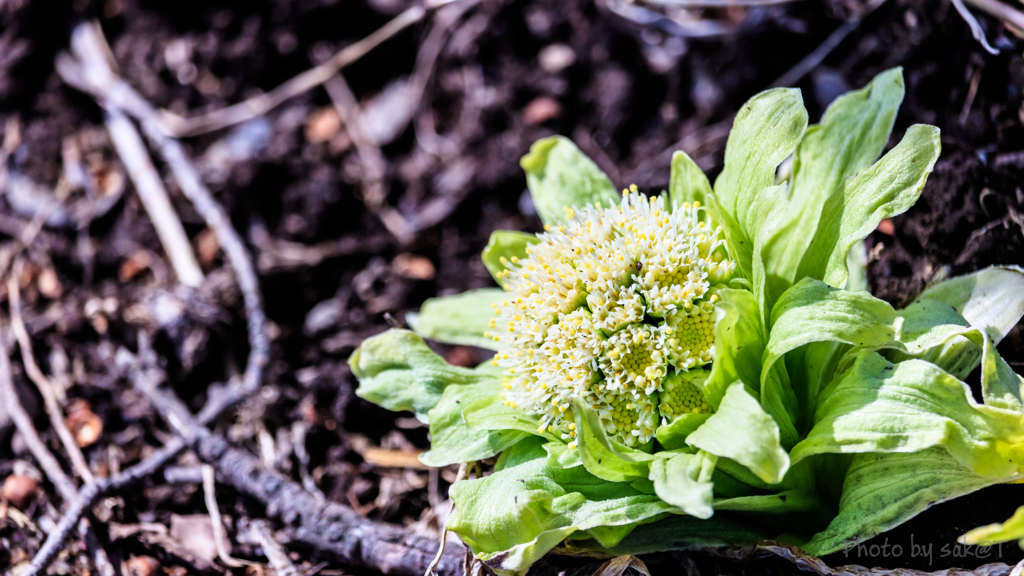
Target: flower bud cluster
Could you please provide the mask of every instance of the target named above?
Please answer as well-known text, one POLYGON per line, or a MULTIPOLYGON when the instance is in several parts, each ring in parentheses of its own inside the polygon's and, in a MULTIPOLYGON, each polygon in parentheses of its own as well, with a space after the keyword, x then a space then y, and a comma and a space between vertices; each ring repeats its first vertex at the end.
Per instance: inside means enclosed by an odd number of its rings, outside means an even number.
POLYGON ((541 429, 558 432, 574 447, 577 433, 571 412, 576 398, 595 408, 608 435, 629 446, 649 443, 660 422, 682 413, 709 410, 693 380, 714 357, 713 316, 717 289, 730 280, 736 265, 727 258, 722 229, 713 227, 699 203, 666 206, 664 198, 644 196, 631 186, 617 207, 590 206, 577 210, 566 209, 566 225, 547 228, 539 243, 528 247, 526 258, 508 260, 500 279, 509 297, 497 306, 488 336, 505 345, 494 361, 508 371, 502 394, 506 404, 540 415, 541 429))

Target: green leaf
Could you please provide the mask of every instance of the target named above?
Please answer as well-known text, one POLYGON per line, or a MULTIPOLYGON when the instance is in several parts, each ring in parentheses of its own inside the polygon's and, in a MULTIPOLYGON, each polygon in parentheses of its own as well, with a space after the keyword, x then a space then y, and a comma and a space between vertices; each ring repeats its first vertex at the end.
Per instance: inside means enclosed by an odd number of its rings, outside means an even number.
POLYGON ((984 340, 982 362, 982 385, 983 397, 987 405, 1024 413, 1024 377, 1015 373, 997 351, 994 343, 987 332, 983 332, 984 340))
MULTIPOLYGON (((887 142, 904 92, 901 69, 893 69, 881 74, 863 89, 845 94, 830 105, 819 124, 808 128, 794 155, 792 184, 782 220, 761 243, 760 256, 764 264, 766 279, 765 308, 769 309, 783 292, 802 277, 823 279, 826 262, 838 239, 838 226, 849 219, 844 214, 850 206, 843 191, 848 179, 860 169, 876 160, 887 142)), ((848 244, 842 254, 844 269, 848 248, 848 244)))
POLYGON ((930 299, 944 302, 952 307, 966 319, 971 325, 985 329, 996 344, 1019 322, 1024 312, 1024 269, 1016 266, 989 267, 977 272, 943 281, 932 285, 919 296, 918 300, 930 299))
POLYGON ((978 490, 995 482, 980 477, 961 465, 940 447, 914 453, 861 454, 854 457, 847 475, 840 504, 840 511, 825 530, 815 535, 803 548, 806 552, 818 556, 833 553, 868 539, 905 522, 932 505, 978 490))
POLYGON ((578 532, 597 539, 602 547, 616 546, 631 527, 673 511, 674 507, 651 495, 643 494, 624 483, 607 482, 590 474, 582 467, 559 469, 547 467, 544 459, 536 459, 497 472, 484 478, 459 482, 451 487, 450 494, 456 505, 445 526, 471 547, 477 558, 501 573, 521 573, 565 538, 578 532), (627 528, 620 530, 608 530, 615 527, 627 528))
POLYGON ((751 292, 745 290, 723 289, 717 293, 722 300, 716 304, 715 339, 715 357, 709 378, 704 382, 702 391, 710 405, 717 409, 729 386, 738 379, 756 399, 760 393, 761 361, 765 346, 764 332, 757 309, 757 304, 751 292))
MULTIPOLYGON (((742 522, 720 514, 708 519, 701 519, 690 516, 673 516, 651 523, 640 526, 634 530, 617 545, 603 551, 615 555, 638 554, 676 550, 693 550, 734 546, 749 546, 761 541, 776 536, 751 526, 749 522, 742 522)), ((573 547, 568 547, 568 551, 574 551, 573 547)))
POLYGON ((803 513, 816 511, 821 509, 823 505, 819 497, 815 494, 810 492, 797 490, 789 490, 776 494, 770 494, 747 496, 714 500, 714 506, 717 511, 745 512, 775 514, 803 513))
POLYGON ((573 412, 578 433, 577 442, 577 449, 584 465, 590 473, 600 478, 613 482, 626 482, 649 477, 650 463, 655 458, 651 454, 625 446, 609 437, 601 423, 598 413, 580 400, 576 398, 573 402, 573 412))
POLYGON ((420 460, 428 466, 441 467, 453 464, 480 460, 491 457, 531 435, 521 431, 511 430, 470 430, 463 420, 462 412, 468 405, 479 399, 496 397, 501 392, 500 375, 476 383, 458 386, 449 386, 443 392, 440 401, 428 412, 431 441, 431 449, 420 456, 420 460))
POLYGON ((714 512, 711 504, 712 500, 713 486, 711 479, 717 460, 716 456, 701 451, 696 454, 677 452, 661 452, 650 464, 650 479, 653 483, 656 494, 662 500, 679 508, 682 512, 698 518, 710 518, 714 512))
POLYGON ((827 283, 839 286, 845 284, 847 277, 847 255, 851 247, 872 232, 882 220, 905 212, 917 201, 941 151, 939 128, 926 125, 914 125, 909 128, 900 143, 875 164, 859 173, 843 187, 843 213, 829 211, 828 205, 823 212, 823 221, 814 242, 814 248, 805 255, 803 270, 806 275, 820 275, 819 253, 831 249, 824 268, 824 279, 827 283))
MULTIPOLYGON (((808 424, 819 394, 818 386, 829 381, 828 374, 809 379, 799 378, 792 382, 781 372, 773 369, 784 366, 777 361, 788 353, 808 344, 819 342, 841 343, 865 348, 902 347, 895 339, 896 331, 893 327, 897 315, 890 305, 864 292, 851 292, 830 287, 819 281, 805 278, 785 292, 772 310, 771 319, 772 329, 764 357, 760 383, 764 404, 768 398, 777 398, 775 406, 766 406, 782 427, 795 430, 796 425, 803 429, 808 424)), ((832 366, 828 349, 815 348, 811 359, 832 366)), ((795 437, 794 433, 784 434, 784 439, 795 437)))
POLYGON ((564 209, 580 207, 601 202, 605 207, 616 205, 620 199, 620 194, 605 174, 566 137, 554 136, 536 141, 520 163, 527 176, 527 183, 537 212, 544 223, 553 225, 565 219, 564 209))
POLYGON ((495 377, 493 373, 452 366, 431 350, 419 336, 408 330, 393 329, 366 340, 348 359, 352 372, 360 381, 356 393, 360 397, 393 411, 411 410, 420 418, 425 420, 429 411, 439 402, 446 387, 450 385, 465 385, 492 381, 495 377))
POLYGON ((490 288, 467 291, 458 295, 427 299, 423 304, 419 313, 407 313, 406 319, 412 329, 422 337, 444 343, 475 346, 495 350, 500 349, 501 345, 483 334, 489 330, 489 322, 496 317, 493 304, 500 303, 506 294, 503 290, 490 288))
POLYGON ((579 450, 571 449, 564 442, 556 441, 549 441, 544 446, 544 450, 547 455, 547 462, 549 467, 556 468, 571 468, 583 465, 579 450))
POLYGON ((706 175, 684 151, 676 151, 672 157, 670 171, 669 198, 669 205, 699 202, 706 204, 706 199, 712 190, 706 175))
POLYGON ((500 397, 496 395, 490 397, 482 398, 471 403, 464 408, 462 415, 467 427, 472 430, 516 430, 544 437, 548 439, 561 442, 559 436, 551 432, 540 430, 539 419, 522 409, 506 406, 500 397))
MULTIPOLYGON (((755 197, 761 190, 774 184, 777 168, 797 147, 804 135, 808 119, 799 89, 772 89, 754 96, 738 112, 727 142, 723 169, 715 183, 714 192, 719 210, 737 225, 739 234, 731 240, 730 253, 738 246, 748 246, 747 253, 752 249, 755 230, 744 226, 755 197)), ((750 277, 750 260, 736 262, 744 276, 750 277)))
POLYGON ((993 479, 1008 479, 1024 470, 1024 414, 976 403, 966 385, 932 364, 918 360, 909 360, 893 365, 874 351, 860 351, 854 366, 821 402, 815 416, 815 425, 806 438, 795 447, 791 453, 794 463, 814 454, 835 453, 860 453, 917 452, 933 447, 943 447, 961 464, 980 476, 993 479))
POLYGON ((993 524, 976 528, 960 537, 958 541, 963 544, 989 546, 1001 542, 1013 540, 1018 540, 1019 545, 1024 549, 1024 506, 1018 508, 1012 517, 1001 524, 993 524))
POLYGON ((481 254, 482 261, 496 283, 503 287, 507 284, 499 275, 504 273, 514 261, 513 259, 523 259, 527 257, 527 248, 531 245, 539 243, 540 239, 536 235, 517 231, 496 230, 491 233, 488 243, 481 254))
POLYGON ((947 303, 929 299, 920 299, 902 311, 897 322, 899 329, 898 339, 906 344, 906 353, 892 351, 886 356, 890 361, 897 362, 913 357, 930 362, 959 379, 966 377, 980 364, 982 365, 982 390, 985 403, 994 406, 1024 412, 1024 379, 1013 372, 997 351, 990 332, 998 334, 998 329, 973 326, 947 303))
POLYGON ((658 427, 656 433, 656 437, 659 443, 667 450, 673 450, 685 447, 687 437, 704 423, 711 415, 711 413, 704 413, 692 414, 679 414, 669 423, 658 427))
POLYGON ((517 443, 507 449, 502 451, 497 460, 494 467, 495 472, 537 459, 546 457, 547 453, 545 447, 548 442, 546 438, 538 436, 530 436, 517 443))
POLYGON ((869 285, 867 275, 867 251, 865 243, 862 238, 852 246, 847 254, 846 261, 849 276, 846 281, 844 288, 851 291, 869 291, 869 285))
POLYGON ((687 443, 711 454, 731 459, 747 467, 759 478, 769 484, 777 484, 781 481, 789 467, 790 459, 781 445, 779 427, 773 419, 749 393, 741 382, 736 382, 728 388, 717 411, 699 428, 687 438, 687 443))

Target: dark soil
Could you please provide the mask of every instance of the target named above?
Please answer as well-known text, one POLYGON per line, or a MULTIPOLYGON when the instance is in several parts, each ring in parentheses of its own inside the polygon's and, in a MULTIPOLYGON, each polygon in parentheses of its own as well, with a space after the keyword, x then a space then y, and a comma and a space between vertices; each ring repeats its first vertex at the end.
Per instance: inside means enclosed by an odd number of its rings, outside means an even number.
MULTIPOLYGON (((683 147, 713 176, 719 170, 730 118, 748 97, 770 86, 861 8, 857 0, 797 2, 766 8, 705 10, 694 14, 735 28, 723 37, 693 41, 625 19, 596 4, 575 0, 487 0, 472 8, 446 32, 422 97, 407 109, 378 97, 421 68, 416 54, 430 52, 433 21, 429 18, 391 38, 343 71, 384 158, 383 189, 370 186, 372 167, 356 148, 323 87, 307 91, 245 126, 184 140, 256 260, 272 333, 272 359, 262 392, 215 428, 296 480, 305 475, 328 497, 351 505, 363 514, 434 536, 454 469, 436 473, 390 464, 380 456, 403 459, 428 445, 425 427, 358 399, 345 360, 357 345, 430 297, 493 284, 477 256, 494 228, 538 231, 518 161, 535 139, 557 133, 569 136, 619 184, 657 191, 667 186, 670 152, 683 147), (381 223, 387 210, 398 211, 410 228, 400 240, 381 223)), ((63 175, 62 150, 75 147, 99 190, 116 192, 126 178, 95 101, 61 82, 53 66, 77 22, 98 19, 123 77, 154 105, 186 116, 214 110, 270 89, 374 31, 412 4, 407 0, 263 0, 244 3, 146 0, 0 1, 0 125, 6 129, 0 184, 0 265, 6 276, 23 227, 43 208, 20 183, 30 179, 49 192, 63 175)), ((987 55, 947 0, 890 0, 873 12, 818 66, 797 82, 814 119, 834 97, 890 67, 903 65, 908 89, 891 145, 915 122, 940 126, 944 152, 918 205, 869 237, 871 290, 893 304, 905 303, 937 276, 963 274, 994 264, 1024 264, 1024 61, 1021 41, 993 19, 980 18, 1001 55, 987 55)), ((154 298, 174 295, 174 275, 131 184, 108 212, 45 227, 26 252, 30 262, 18 279, 37 361, 66 390, 67 402, 83 398, 103 422, 103 435, 84 451, 94 472, 103 477, 136 462, 171 437, 164 423, 121 376, 112 359, 118 346, 136 350, 139 331, 157 335, 156 346, 179 396, 195 411, 204 406, 208 385, 240 371, 247 355, 244 315, 229 269, 198 215, 157 162, 209 280, 178 321, 164 325, 152 315, 154 298)), ((152 555, 171 573, 223 573, 184 543, 172 548, 152 530, 206 512, 201 485, 169 482, 169 472, 132 491, 102 501, 95 512, 113 559, 152 555)), ((967 528, 1004 519, 1024 501, 1024 490, 1003 485, 933 508, 904 526, 866 544, 901 543, 906 551, 899 557, 833 555, 827 562, 932 570, 1022 559, 1015 545, 1003 546, 1003 559, 940 555, 967 528), (932 560, 908 553, 910 537, 935 545, 932 560)), ((0 568, 28 562, 64 504, 45 481, 25 512, 39 529, 22 527, 0 514, 0 568)), ((265 516, 259 504, 221 486, 216 493, 238 556, 262 559, 258 547, 235 534, 238 521, 265 516)), ((0 478, 12 472, 37 474, 22 439, 0 420, 0 478)), ((794 568, 779 558, 744 564, 704 557, 694 559, 701 573, 785 573, 794 568)), ((15 351, 13 367, 44 438, 56 454, 61 449, 15 351)), ((303 568, 336 574, 349 568, 296 545, 294 558, 303 568)), ((1024 335, 1019 325, 998 348, 1015 370, 1024 372, 1024 335)), ((88 554, 71 541, 53 569, 84 575, 88 554)), ((679 554, 650 557, 653 573, 678 573, 686 563, 679 554)), ((438 347, 453 364, 473 365, 485 356, 469 348, 438 347)), ((548 564, 589 574, 586 560, 561 558, 548 564)), ((195 457, 181 456, 177 469, 194 472, 195 457)), ((76 189, 64 205, 70 210, 85 194, 76 189)))

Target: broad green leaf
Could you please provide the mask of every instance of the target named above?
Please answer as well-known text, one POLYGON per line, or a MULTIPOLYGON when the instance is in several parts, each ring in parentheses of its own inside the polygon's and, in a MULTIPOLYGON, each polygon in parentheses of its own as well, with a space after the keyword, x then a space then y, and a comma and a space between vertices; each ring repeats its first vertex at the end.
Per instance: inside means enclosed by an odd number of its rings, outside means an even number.
POLYGON ((715 193, 706 194, 707 209, 714 224, 720 226, 723 230, 727 249, 731 259, 736 263, 738 273, 734 281, 738 278, 747 279, 751 278, 751 258, 754 245, 752 240, 748 238, 741 223, 722 208, 715 193))
POLYGON ((537 459, 546 457, 547 453, 545 447, 549 440, 540 436, 528 436, 525 439, 502 451, 495 463, 494 470, 495 472, 537 459))
POLYGON ((352 372, 360 381, 356 392, 358 396, 393 411, 411 410, 422 420, 426 419, 428 412, 439 402, 446 387, 450 385, 465 385, 492 381, 496 376, 484 370, 474 370, 452 366, 431 350, 419 336, 408 330, 393 329, 366 340, 348 359, 352 372))
POLYGON ((468 428, 472 430, 516 430, 544 437, 548 439, 561 442, 560 438, 554 433, 540 429, 538 418, 521 409, 507 406, 499 396, 495 395, 490 397, 479 399, 469 404, 463 409, 462 416, 468 428))
POLYGON ((702 391, 712 407, 717 408, 730 385, 737 380, 741 381, 756 399, 760 393, 761 361, 766 342, 756 303, 752 294, 747 290, 723 289, 718 292, 721 301, 716 304, 715 341, 715 357, 709 378, 704 382, 702 391))
POLYGON ((1024 413, 1024 377, 1015 373, 997 351, 994 343, 987 332, 981 332, 984 338, 982 362, 982 388, 984 400, 987 405, 1014 411, 1024 413))
MULTIPOLYGON (((740 226, 748 222, 748 213, 756 196, 761 190, 774 184, 777 166, 793 153, 803 137, 807 126, 808 117, 803 105, 800 91, 795 89, 772 89, 754 96, 738 112, 727 142, 723 170, 715 182, 714 191, 719 210, 740 226)), ((731 240, 733 244, 749 246, 748 254, 753 245, 753 230, 741 227, 739 236, 731 240)), ((749 277, 750 267, 749 260, 737 263, 744 275, 749 277)))
POLYGON ((500 303, 506 294, 503 290, 490 288, 467 291, 458 295, 432 298, 424 302, 419 313, 407 313, 406 319, 412 329, 422 337, 448 344, 470 345, 495 350, 500 349, 501 345, 483 334, 489 330, 489 324, 496 316, 493 304, 500 303))
MULTIPOLYGON (((677 550, 694 550, 732 546, 749 546, 777 535, 757 529, 748 522, 739 521, 722 514, 717 514, 709 519, 701 519, 690 516, 673 516, 651 523, 642 525, 634 530, 617 545, 603 551, 614 555, 650 553, 677 550)), ((567 551, 576 551, 570 545, 567 551)))
POLYGON ((769 328, 770 314, 775 295, 781 293, 788 284, 784 283, 777 291, 773 284, 778 278, 769 275, 769 271, 766 267, 765 252, 765 244, 784 222, 789 204, 787 197, 788 193, 788 183, 762 189, 755 197, 753 208, 749 212, 751 221, 747 223, 747 228, 752 230, 752 244, 750 252, 750 263, 752 288, 762 323, 769 328))
POLYGON ((573 403, 573 411, 578 434, 576 448, 585 467, 593 475, 612 482, 626 482, 648 477, 651 461, 655 459, 651 454, 625 446, 609 437, 601 423, 598 413, 577 399, 573 403))
POLYGON ((900 143, 875 164, 854 176, 844 187, 842 201, 844 206, 841 212, 832 212, 828 205, 823 212, 823 221, 812 247, 805 257, 802 273, 820 275, 819 253, 831 249, 825 265, 823 277, 826 282, 837 286, 845 284, 847 277, 847 255, 851 247, 872 232, 882 220, 905 212, 917 201, 940 153, 940 130, 934 126, 914 125, 909 128, 900 143))
POLYGON ((1017 539, 1020 547, 1024 549, 1024 506, 1018 508, 1012 517, 1001 524, 993 524, 977 528, 965 534, 958 539, 961 544, 989 546, 998 543, 1017 539))
POLYGON ((669 423, 658 427, 656 433, 656 437, 659 443, 667 450, 673 450, 685 447, 686 445, 685 439, 705 422, 711 415, 711 413, 700 413, 696 414, 682 414, 677 416, 669 423))
POLYGON ((867 275, 867 251, 865 243, 862 238, 852 246, 847 254, 846 261, 848 272, 848 276, 844 288, 851 291, 869 291, 869 285, 867 275))
POLYGON ((545 459, 536 459, 496 472, 488 477, 456 483, 449 489, 456 508, 445 525, 471 547, 477 558, 501 573, 520 573, 567 537, 586 530, 603 547, 615 546, 628 532, 628 527, 673 511, 674 507, 651 495, 643 494, 624 483, 607 482, 590 474, 582 467, 555 469, 546 466, 545 459), (623 530, 610 530, 614 527, 627 527, 623 530))
MULTIPOLYGON (((786 289, 802 277, 822 279, 828 257, 838 238, 836 229, 840 222, 846 220, 844 213, 848 206, 843 191, 848 179, 860 169, 876 160, 887 143, 904 91, 901 69, 894 69, 881 74, 863 89, 845 94, 830 105, 819 124, 808 128, 794 155, 792 183, 784 215, 780 222, 760 244, 759 255, 763 262, 766 280, 765 306, 768 310, 786 289)), ((844 265, 849 246, 842 253, 844 265)))
POLYGON ((747 391, 744 385, 737 381, 728 388, 717 411, 699 428, 687 438, 687 443, 711 454, 731 459, 745 466, 765 483, 774 484, 780 483, 790 465, 790 459, 781 445, 779 427, 773 419, 747 391))
POLYGON ((990 333, 996 345, 1019 322, 1024 312, 1024 269, 1016 266, 989 267, 977 272, 943 281, 931 286, 920 295, 918 300, 928 299, 941 301, 950 305, 973 326, 980 327, 990 333))
MULTIPOLYGON (((770 485, 762 480, 757 476, 747 467, 731 459, 720 457, 717 464, 716 471, 716 475, 720 472, 727 474, 736 481, 761 491, 768 490, 773 490, 780 485, 770 485)), ((718 478, 716 477, 716 492, 718 478)))
POLYGON ((560 441, 551 441, 544 444, 544 450, 547 455, 547 462, 549 467, 556 468, 571 468, 583 465, 579 450, 569 448, 568 445, 560 441))
POLYGON ((669 198, 669 205, 699 202, 705 205, 707 196, 711 193, 711 187, 706 175, 684 151, 676 151, 672 157, 670 171, 669 198))
POLYGON ((985 404, 1024 412, 1024 378, 1014 373, 995 348, 994 336, 999 336, 999 327, 971 326, 967 320, 948 304, 939 300, 919 299, 906 309, 900 312, 898 339, 906 344, 906 353, 894 352, 887 355, 891 361, 899 361, 913 356, 932 363, 959 379, 966 378, 980 363, 982 367, 982 387, 985 404))
MULTIPOLYGON (((828 381, 821 378, 801 378, 791 381, 775 367, 783 367, 778 361, 785 354, 808 344, 820 342, 838 343, 867 348, 902 347, 895 339, 896 331, 893 327, 897 315, 890 305, 864 292, 851 292, 830 287, 819 281, 805 278, 785 292, 772 310, 771 319, 772 329, 764 356, 760 385, 763 397, 768 393, 779 399, 774 407, 767 406, 766 397, 761 400, 783 427, 796 426, 806 429, 818 397, 820 385, 828 381)), ((831 367, 836 359, 828 357, 829 350, 815 349, 811 352, 831 367)), ((790 437, 784 431, 784 441, 790 437)))
POLYGON ((656 459, 650 463, 650 479, 653 483, 656 494, 663 501, 678 507, 682 512, 698 518, 710 518, 714 512, 711 505, 713 489, 711 478, 718 458, 700 450, 697 454, 664 452, 660 453, 656 459))
POLYGON ((839 514, 832 520, 827 529, 817 534, 802 549, 818 557, 833 553, 868 539, 905 522, 931 506, 986 487, 995 482, 980 477, 961 465, 940 447, 914 453, 860 454, 854 457, 844 485, 839 514))
POLYGON ((893 365, 874 351, 864 350, 858 354, 857 361, 820 404, 815 416, 815 425, 806 438, 795 447, 791 453, 794 463, 814 454, 835 453, 860 453, 917 452, 933 447, 944 447, 956 460, 979 476, 994 479, 1008 479, 1024 470, 1024 414, 976 403, 966 385, 932 364, 918 360, 909 360, 893 365))
POLYGON ((496 397, 501 390, 501 376, 471 384, 447 387, 442 394, 440 401, 428 413, 431 442, 431 449, 420 456, 420 460, 428 466, 441 467, 453 464, 480 460, 491 457, 531 435, 524 432, 515 430, 472 430, 467 427, 463 419, 462 412, 468 405, 479 399, 496 397))
POLYGON ((795 490, 789 490, 776 494, 756 495, 722 499, 715 499, 714 508, 718 511, 746 512, 775 514, 800 513, 811 512, 821 509, 823 504, 817 495, 810 492, 795 490))
POLYGON ((505 288, 506 280, 498 275, 509 269, 509 265, 527 257, 527 248, 531 245, 539 243, 540 239, 536 235, 522 232, 505 230, 497 230, 492 232, 488 242, 481 255, 482 261, 496 283, 505 288))
POLYGON ((620 201, 620 194, 605 174, 566 137, 554 136, 536 141, 531 147, 529 153, 522 158, 520 164, 526 172, 528 186, 537 212, 543 222, 552 225, 565 220, 565 208, 576 208, 601 202, 605 207, 615 205, 620 201))

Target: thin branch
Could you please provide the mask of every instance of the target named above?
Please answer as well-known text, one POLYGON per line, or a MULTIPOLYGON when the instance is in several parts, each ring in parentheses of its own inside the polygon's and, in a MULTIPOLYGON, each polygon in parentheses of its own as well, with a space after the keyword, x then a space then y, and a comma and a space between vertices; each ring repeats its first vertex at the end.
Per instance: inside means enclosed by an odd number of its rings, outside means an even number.
POLYGON ((94 478, 75 439, 66 425, 62 410, 58 403, 54 389, 54 385, 45 375, 36 362, 33 354, 31 340, 24 323, 21 310, 20 291, 18 283, 23 267, 23 261, 19 257, 14 264, 12 276, 8 279, 8 292, 12 329, 18 341, 22 359, 26 373, 36 386, 44 400, 44 404, 52 426, 56 432, 77 471, 84 481, 88 483, 94 482, 94 478))
POLYGON ((5 344, 0 340, 0 399, 18 430, 22 435, 28 448, 63 498, 69 501, 73 499, 77 489, 40 437, 35 429, 31 418, 25 410, 15 390, 5 344))
POLYGON ((259 543, 270 563, 277 572, 278 576, 299 576, 299 571, 288 556, 287 553, 280 544, 276 541, 270 528, 269 523, 263 520, 257 520, 250 523, 250 531, 253 536, 259 543))
POLYGON ((201 467, 204 493, 204 500, 212 523, 214 542, 218 557, 225 565, 235 568, 260 565, 255 563, 237 559, 231 556, 228 550, 227 536, 224 531, 223 522, 216 499, 214 470, 212 466, 206 464, 201 467))
MULTIPOLYGON (((164 377, 144 341, 140 341, 140 357, 136 357, 123 348, 117 352, 118 363, 138 391, 146 396, 161 415, 193 450, 202 461, 215 467, 219 481, 267 506, 267 513, 294 527, 292 531, 294 538, 318 549, 332 554, 347 564, 360 565, 390 574, 422 576, 434 556, 436 543, 411 533, 403 527, 373 521, 360 515, 349 507, 332 501, 323 501, 297 483, 264 465, 257 457, 229 445, 225 439, 214 435, 192 417, 185 405, 169 390, 159 386, 164 377)), ((446 576, 455 576, 461 563, 461 556, 453 549, 445 549, 436 573, 446 576)))
MULTIPOLYGON (((162 447, 140 462, 125 470, 121 474, 110 479, 98 478, 95 484, 86 484, 78 491, 77 498, 72 501, 62 517, 35 555, 29 567, 21 576, 39 576, 60 552, 64 542, 70 535, 78 522, 97 500, 102 496, 121 492, 152 476, 187 447, 184 440, 175 436, 162 447)), ((242 400, 249 391, 243 391, 240 382, 234 382, 228 390, 212 395, 198 417, 196 422, 201 426, 206 426, 218 418, 228 409, 242 400)), ((0 385, 2 385, 2 373, 0 373, 0 385)))
POLYGON ((789 87, 794 85, 810 72, 819 66, 826 57, 845 40, 848 35, 858 28, 862 21, 884 4, 886 0, 871 0, 860 13, 851 16, 827 37, 825 41, 782 76, 772 83, 771 87, 789 87))
MULTIPOLYGON (((442 518, 441 535, 437 553, 425 572, 425 576, 435 576, 437 567, 443 558, 444 553, 446 546, 448 531, 444 526, 444 522, 442 518)), ((460 465, 454 484, 460 482, 465 476, 468 464, 464 463, 460 465)), ((455 504, 454 499, 449 506, 448 517, 454 512, 455 504)))
POLYGON ((141 201, 154 227, 180 282, 188 287, 199 287, 204 277, 184 229, 170 201, 167 191, 148 154, 141 138, 130 120, 118 109, 112 108, 107 110, 106 123, 112 142, 135 186, 141 201))
POLYGON ((966 2, 993 16, 998 18, 1020 31, 1024 29, 1024 12, 1023 12, 997 0, 966 0, 966 2))
MULTIPOLYGON (((992 46, 988 41, 982 26, 964 4, 962 0, 952 0, 953 5, 964 21, 968 24, 973 36, 982 46, 989 53, 995 55, 999 53, 999 50, 992 46)), ((989 2, 981 2, 991 9, 993 3, 989 2)), ((994 4, 1001 4, 997 2, 994 4)))
POLYGON ((344 48, 327 61, 292 78, 271 91, 231 106, 191 118, 184 118, 162 111, 160 125, 166 135, 176 137, 194 136, 231 126, 265 114, 287 100, 326 82, 337 74, 340 70, 354 62, 382 43, 408 27, 420 21, 428 13, 424 6, 414 5, 365 38, 344 48))
POLYGON ((228 216, 203 183, 182 145, 163 133, 156 109, 139 95, 133 88, 115 74, 107 57, 109 50, 98 24, 86 23, 77 27, 72 34, 72 48, 78 60, 65 54, 58 57, 57 68, 63 79, 71 85, 96 97, 99 103, 108 111, 122 110, 139 121, 145 134, 170 167, 181 189, 214 234, 235 274, 242 293, 248 321, 248 335, 250 351, 242 381, 243 395, 257 388, 262 380, 263 369, 269 358, 269 343, 265 331, 266 320, 256 274, 246 247, 232 225, 228 216))
MULTIPOLYGON (((0 399, 33 456, 61 495, 70 511, 77 508, 81 503, 77 489, 40 437, 35 429, 31 418, 25 410, 18 397, 14 384, 6 348, 2 338, 0 338, 0 399)), ((83 508, 63 528, 64 540, 76 526, 92 550, 94 563, 101 576, 113 576, 115 572, 106 554, 99 545, 86 519, 81 518, 87 508, 83 508)), ((24 576, 35 576, 39 571, 34 569, 35 560, 28 570, 24 572, 24 576)), ((83 488, 90 489, 96 485, 88 482, 83 488)), ((66 514, 64 518, 69 518, 71 514, 66 514)))

